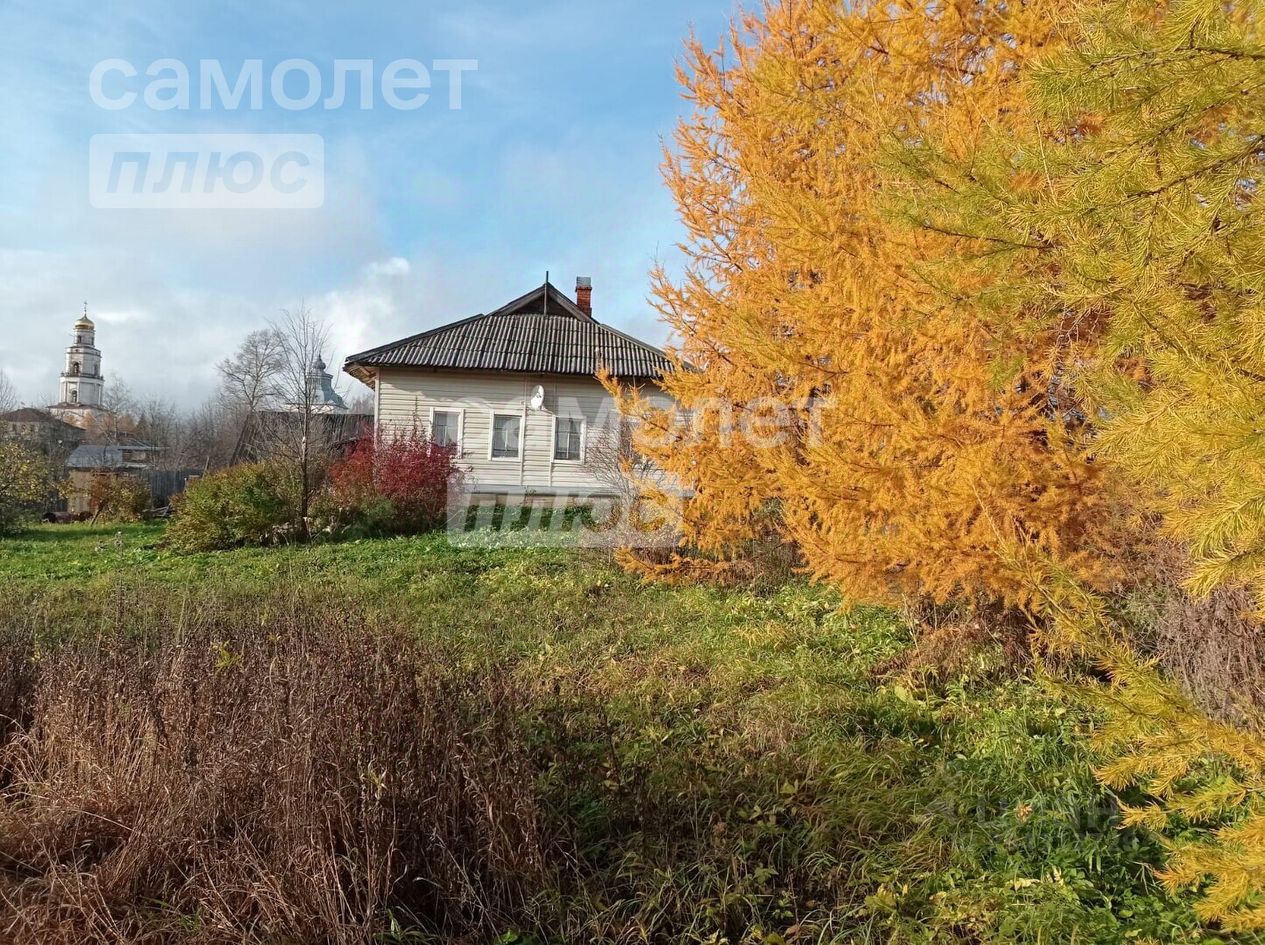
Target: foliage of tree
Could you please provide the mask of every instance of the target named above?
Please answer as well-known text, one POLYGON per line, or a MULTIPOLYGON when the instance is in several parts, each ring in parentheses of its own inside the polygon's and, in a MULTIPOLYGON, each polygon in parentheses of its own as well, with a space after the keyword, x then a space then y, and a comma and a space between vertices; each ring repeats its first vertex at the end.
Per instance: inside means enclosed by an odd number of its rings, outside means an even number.
POLYGON ((996 359, 994 326, 931 284, 919 264, 955 237, 893 224, 884 196, 885 169, 875 156, 896 142, 940 134, 965 140, 1014 121, 1024 93, 1018 76, 1033 54, 1051 44, 1070 3, 851 4, 790 0, 742 21, 725 49, 711 55, 695 41, 682 77, 694 111, 679 127, 666 175, 689 234, 685 275, 678 283, 659 272, 656 298, 681 340, 682 367, 665 381, 689 417, 684 424, 644 405, 628 407, 643 418, 638 446, 693 494, 684 511, 686 536, 705 552, 723 555, 770 521, 801 548, 811 572, 871 601, 906 594, 1022 602, 1028 590, 996 562, 998 541, 1021 540, 1042 549, 1096 587, 1110 579, 1115 527, 1109 483, 1092 461, 1087 427, 1062 390, 1065 350, 1058 328, 1007 337, 1007 359, 996 359))
POLYGON ((1251 5, 1185 0, 1158 5, 1124 1, 1089 23, 1074 49, 1033 70, 1036 104, 1032 133, 1022 147, 992 140, 951 171, 956 198, 947 202, 938 187, 923 204, 948 204, 951 224, 992 241, 1021 239, 1032 245, 994 258, 993 294, 1023 312, 1023 328, 1054 322, 1086 327, 1095 345, 1075 367, 1075 380, 1100 418, 1098 450, 1121 470, 1192 557, 1190 588, 1201 593, 1227 582, 1245 581, 1265 597, 1265 252, 1259 196, 1265 177, 1265 96, 1265 45, 1259 14, 1251 5))
MULTIPOLYGON (((918 227, 959 234, 956 245, 932 267, 1002 329, 1032 335, 1060 325, 1072 342, 1064 373, 1095 422, 1098 461, 1128 484, 1130 497, 1189 553, 1186 586, 1195 594, 1244 585, 1265 602, 1265 249, 1259 201, 1265 170, 1265 39, 1258 5, 1195 0, 1149 3, 1121 0, 1083 17, 1067 48, 1030 69, 1031 106, 1020 125, 968 143, 930 137, 895 159, 908 175, 903 214, 918 227)), ((1210 719, 1124 645, 1110 607, 1057 568, 1030 561, 1029 578, 1041 591, 1035 602, 1059 639, 1090 651, 1112 675, 1112 688, 1099 699, 1109 721, 1099 740, 1118 756, 1103 772, 1113 786, 1141 784, 1153 800, 1129 812, 1129 821, 1174 831, 1174 853, 1163 878, 1172 886, 1204 887, 1201 914, 1235 931, 1265 927, 1265 743, 1258 736, 1210 719), (1190 830, 1191 824, 1215 827, 1211 836, 1190 830)))
POLYGON ((53 471, 46 457, 36 450, 18 441, 0 439, 0 534, 12 532, 25 520, 39 513, 54 493, 53 471))
POLYGON ((1245 584, 1265 603, 1265 240, 1257 217, 1265 143, 1265 50, 1257 5, 1197 0, 1082 2, 1066 4, 841 4, 788 0, 740 23, 726 49, 710 55, 694 42, 683 80, 695 111, 681 126, 666 171, 689 234, 686 274, 677 283, 658 273, 658 301, 682 340, 680 367, 665 383, 685 408, 687 422, 630 397, 624 405, 643 420, 640 447, 690 492, 684 531, 702 552, 723 556, 768 521, 800 547, 811 570, 863 601, 908 594, 937 599, 989 599, 1025 609, 1050 647, 1076 649, 1098 661, 1111 681, 1096 697, 1106 720, 1098 742, 1115 757, 1101 772, 1111 786, 1141 785, 1152 801, 1127 810, 1127 821, 1173 832, 1165 883, 1202 889, 1201 915, 1237 932, 1265 926, 1265 744, 1254 734, 1209 719, 1133 651, 1107 591, 1145 562, 1153 525, 1189 550, 1189 591, 1245 584))

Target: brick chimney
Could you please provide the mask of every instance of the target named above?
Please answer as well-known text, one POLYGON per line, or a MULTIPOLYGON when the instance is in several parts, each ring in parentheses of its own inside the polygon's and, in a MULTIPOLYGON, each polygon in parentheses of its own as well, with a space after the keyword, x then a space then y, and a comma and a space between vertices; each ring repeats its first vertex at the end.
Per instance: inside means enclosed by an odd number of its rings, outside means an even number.
POLYGON ((590 277, 577 277, 576 282, 576 305, 587 315, 592 317, 592 281, 590 277))

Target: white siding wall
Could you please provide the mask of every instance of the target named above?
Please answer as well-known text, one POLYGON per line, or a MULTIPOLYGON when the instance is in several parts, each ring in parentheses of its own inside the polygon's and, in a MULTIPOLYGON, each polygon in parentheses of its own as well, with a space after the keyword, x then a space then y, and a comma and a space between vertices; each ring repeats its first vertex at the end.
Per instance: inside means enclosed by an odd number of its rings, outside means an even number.
POLYGON ((554 460, 554 417, 581 417, 585 420, 584 442, 586 447, 617 428, 618 417, 613 400, 594 378, 481 372, 437 371, 387 368, 379 370, 376 399, 378 431, 385 437, 418 424, 429 427, 432 408, 462 410, 461 448, 457 459, 475 487, 484 491, 528 489, 542 492, 605 491, 611 488, 595 471, 587 455, 582 463, 554 460), (517 459, 490 459, 492 414, 512 414, 523 418, 523 446, 517 459), (545 388, 543 409, 533 411, 528 403, 532 391, 539 384, 545 388))

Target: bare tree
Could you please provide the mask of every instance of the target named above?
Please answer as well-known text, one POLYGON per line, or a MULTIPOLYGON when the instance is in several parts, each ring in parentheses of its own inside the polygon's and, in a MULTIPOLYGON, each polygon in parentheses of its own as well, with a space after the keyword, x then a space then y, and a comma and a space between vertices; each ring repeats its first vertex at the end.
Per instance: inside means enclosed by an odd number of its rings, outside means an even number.
POLYGON ((238 417, 238 433, 229 463, 235 463, 240 459, 248 432, 261 410, 265 409, 276 400, 282 385, 282 374, 286 367, 286 347, 280 331, 275 326, 250 332, 232 356, 220 362, 217 368, 222 382, 222 395, 226 407, 238 417))
POLYGON ((661 470, 650 460, 635 448, 633 423, 626 416, 616 415, 607 424, 599 424, 585 451, 585 461, 599 481, 607 485, 617 498, 621 508, 630 509, 634 507, 648 488, 653 489, 664 487, 666 480, 661 470))
POLYGON ((115 379, 105 386, 102 393, 102 408, 110 413, 122 416, 130 416, 137 406, 138 401, 125 381, 115 379))
POLYGON ((272 457, 285 463, 293 470, 298 490, 298 526, 306 537, 312 499, 331 456, 332 445, 331 424, 325 421, 319 373, 314 366, 328 346, 329 325, 303 304, 296 309, 283 311, 270 327, 280 341, 281 367, 276 376, 275 396, 280 409, 267 412, 264 434, 272 457))
POLYGON ((102 396, 101 411, 87 424, 88 440, 112 444, 118 444, 124 435, 134 433, 136 422, 133 414, 137 408, 137 401, 128 385, 120 380, 113 380, 105 386, 102 396))
POLYGON ((19 404, 16 388, 15 388, 6 372, 0 369, 0 413, 5 413, 17 408, 19 404))
POLYGON ((202 464, 196 456, 196 448, 191 439, 192 419, 161 398, 151 396, 137 407, 135 436, 146 443, 161 448, 155 464, 157 468, 171 470, 185 470, 198 467, 202 464))
POLYGON ((242 437, 237 413, 225 404, 222 398, 215 398, 205 403, 185 419, 185 441, 183 452, 188 468, 199 468, 204 471, 225 467, 236 460, 242 437))

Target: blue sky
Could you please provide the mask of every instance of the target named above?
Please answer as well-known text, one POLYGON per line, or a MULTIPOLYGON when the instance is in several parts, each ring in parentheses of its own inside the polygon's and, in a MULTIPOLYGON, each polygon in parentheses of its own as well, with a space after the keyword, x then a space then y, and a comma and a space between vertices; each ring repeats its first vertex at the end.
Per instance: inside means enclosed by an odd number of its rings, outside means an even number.
POLYGON ((654 342, 667 338, 647 300, 649 269, 657 258, 672 264, 681 229, 659 173, 661 143, 685 108, 673 71, 691 26, 710 44, 720 36, 736 9, 732 0, 599 0, 587 3, 426 0, 358 5, 308 2, 72 3, 0 0, 0 365, 30 404, 51 400, 71 324, 85 298, 96 321, 107 381, 120 377, 137 393, 192 406, 211 392, 215 365, 247 331, 302 300, 333 324, 335 357, 497 305, 541 282, 548 269, 555 284, 570 292, 576 275, 592 276, 597 317, 654 342), (93 208, 88 193, 88 143, 93 134, 218 132, 319 134, 325 143, 325 204, 312 210, 170 210, 93 208), (309 60, 321 71, 328 94, 336 60, 370 59, 379 73, 392 60, 474 59, 478 70, 464 75, 461 109, 447 107, 447 77, 436 73, 430 101, 415 111, 392 110, 375 86, 373 110, 358 108, 356 81, 343 108, 281 109, 267 92, 269 71, 287 57, 309 60), (141 70, 162 57, 189 65, 194 109, 100 108, 88 93, 90 71, 103 59, 125 59, 141 70), (231 82, 247 58, 264 61, 264 108, 197 109, 199 60, 218 59, 231 82))

